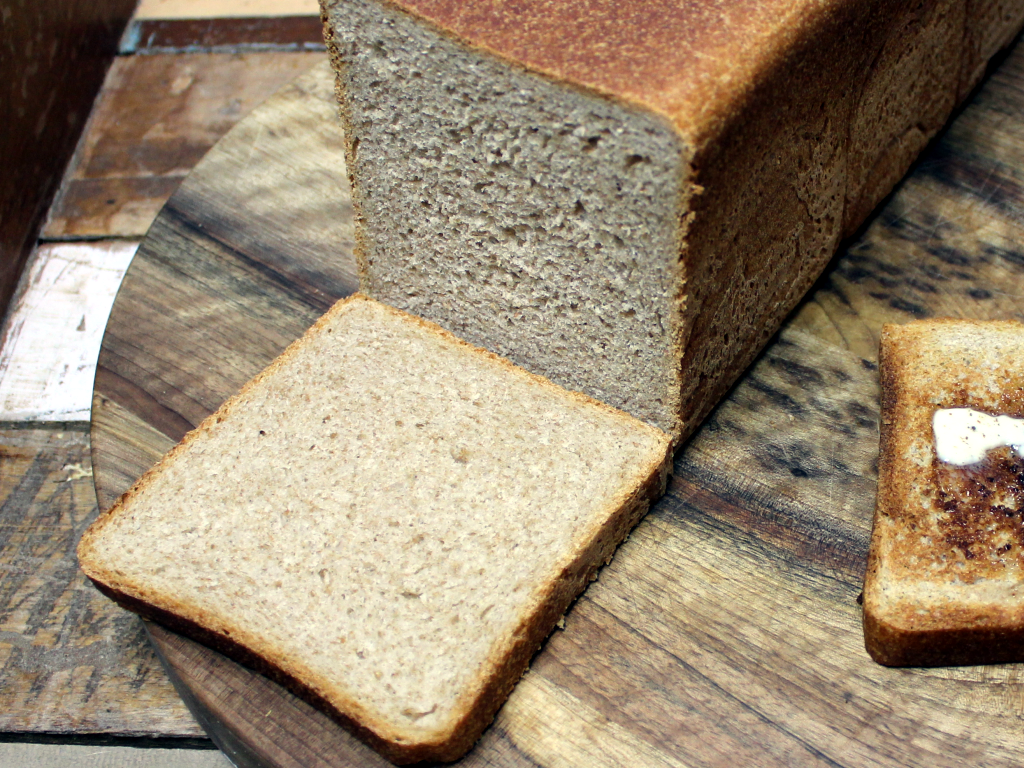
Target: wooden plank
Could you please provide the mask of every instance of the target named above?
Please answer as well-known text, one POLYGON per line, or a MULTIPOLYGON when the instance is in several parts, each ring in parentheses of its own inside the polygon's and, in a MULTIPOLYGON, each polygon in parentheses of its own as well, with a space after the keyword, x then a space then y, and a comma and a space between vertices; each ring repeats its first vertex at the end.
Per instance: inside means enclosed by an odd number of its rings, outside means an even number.
POLYGON ((0 57, 0 103, 3 107, 3 128, 0 132, 0 157, 4 165, 0 177, 0 316, 5 314, 22 270, 31 253, 52 198, 56 192, 117 47, 118 39, 133 10, 134 0, 96 0, 92 2, 28 2, 6 3, 2 7, 3 53, 0 57))
POLYGON ((166 678, 137 617, 117 608, 92 587, 77 567, 75 548, 82 532, 97 514, 88 439, 86 432, 49 429, 0 430, 0 634, 0 732, 99 733, 140 736, 203 736, 166 678))
POLYGON ((120 53, 150 54, 183 51, 193 52, 198 51, 280 50, 325 51, 322 23, 318 15, 242 18, 164 19, 134 20, 121 42, 120 53))
MULTIPOLYGON (((102 393, 118 385, 107 386, 105 377, 94 397, 92 414, 92 451, 106 458, 108 470, 95 483, 100 510, 107 510, 116 500, 140 475, 142 471, 156 463, 175 443, 163 431, 144 421, 129 410, 102 393)), ((102 375, 108 376, 105 369, 102 375)))
POLYGON ((23 743, 0 743, 0 766, 31 766, 35 768, 227 768, 231 765, 219 751, 190 749, 152 748, 143 749, 125 746, 91 746, 23 743))
POLYGON ((0 355, 0 421, 64 422, 89 420, 93 382, 100 345, 110 310, 124 274, 138 247, 137 241, 107 241, 75 244, 44 244, 38 248, 26 274, 26 285, 8 319, 0 355))
POLYGON ((123 177, 87 179, 70 179, 65 181, 52 208, 42 237, 52 240, 68 240, 85 237, 140 237, 145 234, 159 210, 178 187, 183 177, 179 173, 159 176, 123 177))
POLYGON ((227 54, 200 53, 119 57, 111 68, 77 152, 41 235, 45 239, 64 239, 76 237, 142 237, 155 216, 184 176, 233 125, 271 94, 325 58, 323 53, 283 52, 250 52, 227 54))
POLYGON ((329 718, 266 678, 239 666, 220 654, 210 655, 210 650, 154 624, 147 624, 155 646, 171 671, 177 687, 193 712, 220 748, 238 765, 280 764, 292 768, 311 768, 355 764, 368 768, 385 768, 392 765, 346 732, 334 726, 329 718), (266 731, 266 737, 238 739, 233 725, 261 718, 283 724, 266 731))
MULTIPOLYGON (((551 637, 465 765, 920 765, 1019 765, 1024 759, 1019 733, 1024 677, 1015 665, 950 669, 890 669, 874 664, 864 651, 858 603, 873 505, 877 450, 877 341, 881 323, 937 314, 1020 316, 1024 279, 1024 115, 1024 51, 1016 51, 858 239, 832 264, 815 292, 680 454, 670 491, 632 535, 551 637)), ((293 197, 324 174, 321 135, 311 134, 316 157, 289 143, 287 173, 271 170, 276 179, 237 176, 256 135, 268 137, 261 151, 309 132, 284 126, 313 107, 274 99, 259 111, 259 125, 245 121, 196 170, 165 211, 140 254, 139 286, 103 352, 117 378, 100 380, 97 393, 119 404, 102 430, 111 433, 119 413, 125 432, 146 428, 175 437, 175 413, 192 421, 230 393, 231 376, 190 368, 189 355, 226 359, 232 372, 243 369, 240 340, 255 317, 270 319, 283 306, 321 307, 309 287, 348 271, 315 230, 330 226, 330 217, 302 214, 311 201, 293 197), (213 286, 257 284, 260 292, 232 288, 192 331, 160 309, 151 317, 147 308, 162 281, 207 302, 213 286), (277 201, 268 235, 261 215, 244 224, 254 197, 277 201), (288 242, 287 229, 296 230, 305 271, 282 248, 259 249, 258 242, 288 242), (128 332, 144 325, 151 348, 142 354, 128 332), (181 361, 153 375, 153 358, 181 361), (203 277, 201 282, 171 277, 172 269, 203 277), (258 264, 265 283, 246 276, 258 264)), ((272 686, 252 683, 252 674, 194 645, 154 632, 178 678, 203 705, 216 733, 240 746, 240 764, 360 765, 367 759, 354 748, 319 749, 344 737, 294 706, 272 686)), ((307 100, 330 104, 330 73, 317 71, 323 89, 307 89, 307 100)), ((253 364, 265 364, 271 348, 252 348, 253 364)), ((99 482, 114 461, 97 452, 99 482)), ((120 460, 116 482, 126 482, 132 471, 120 460)))
POLYGON ((246 18, 284 16, 319 15, 319 0, 140 0, 135 12, 134 19, 190 19, 213 18, 246 18))
POLYGON ((101 504, 111 504, 153 460, 154 431, 174 443, 304 331, 333 301, 357 289, 353 258, 354 232, 340 128, 334 118, 332 78, 326 63, 282 89, 267 108, 259 108, 218 145, 184 189, 173 197, 154 227, 152 236, 170 247, 136 260, 108 326, 109 354, 101 356, 97 377, 97 408, 93 434, 97 450, 114 457, 111 472, 97 480, 101 504), (180 356, 149 341, 161 336, 168 321, 192 351, 180 356), (217 178, 231 179, 251 193, 231 199, 217 199, 217 178), (298 187, 282 188, 279 178, 292 174, 301 157, 312 171, 298 187), (250 226, 253 219, 263 222, 259 229, 250 226), (254 297, 268 297, 267 302, 254 302, 254 297), (188 385, 167 385, 179 379, 188 385))
POLYGON ((100 101, 95 106, 93 123, 83 143, 83 151, 72 178, 100 178, 186 174, 235 123, 276 90, 324 59, 318 54, 243 54, 200 54, 120 58, 110 70, 100 101))

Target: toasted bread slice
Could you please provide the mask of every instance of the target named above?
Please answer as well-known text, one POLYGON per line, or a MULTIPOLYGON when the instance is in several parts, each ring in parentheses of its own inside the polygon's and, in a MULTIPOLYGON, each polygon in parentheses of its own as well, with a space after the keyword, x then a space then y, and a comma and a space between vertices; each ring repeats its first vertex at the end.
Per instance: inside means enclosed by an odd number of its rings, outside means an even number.
POLYGON ((473 745, 560 616, 666 485, 669 436, 621 412, 536 377, 421 320, 359 296, 337 304, 307 334, 191 433, 86 532, 78 550, 84 572, 118 602, 248 662, 321 705, 394 762, 455 759, 473 745))
POLYGON ((883 328, 880 358, 882 409, 878 494, 864 593, 864 630, 867 650, 878 663, 896 666, 923 666, 981 664, 1024 660, 1024 460, 1010 444, 990 449, 979 462, 960 464, 938 458, 933 420, 937 409, 970 409, 994 416, 1024 417, 1024 325, 1012 321, 931 320, 883 328))

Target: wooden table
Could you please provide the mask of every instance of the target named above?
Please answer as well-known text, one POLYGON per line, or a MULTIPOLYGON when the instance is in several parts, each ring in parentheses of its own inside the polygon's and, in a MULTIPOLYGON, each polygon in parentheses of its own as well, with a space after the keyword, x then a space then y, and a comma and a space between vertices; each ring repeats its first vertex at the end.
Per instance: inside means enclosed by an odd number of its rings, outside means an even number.
MULTIPOLYGON (((881 323, 943 315, 988 318, 1024 316, 1024 50, 1008 58, 893 196, 840 255, 743 379, 678 455, 670 490, 569 612, 465 765, 1016 765, 1024 762, 1024 675, 1018 665, 921 670, 880 668, 863 651, 859 601, 874 499, 878 416, 877 346, 881 323)), ((337 298, 355 289, 351 251, 352 228, 327 66, 301 78, 236 126, 197 167, 163 210, 136 256, 111 315, 97 374, 92 427, 94 471, 101 507, 105 507, 165 450, 278 353, 337 298)), ((152 636, 192 710, 239 765, 335 766, 384 764, 326 719, 249 671, 158 627, 152 636)))

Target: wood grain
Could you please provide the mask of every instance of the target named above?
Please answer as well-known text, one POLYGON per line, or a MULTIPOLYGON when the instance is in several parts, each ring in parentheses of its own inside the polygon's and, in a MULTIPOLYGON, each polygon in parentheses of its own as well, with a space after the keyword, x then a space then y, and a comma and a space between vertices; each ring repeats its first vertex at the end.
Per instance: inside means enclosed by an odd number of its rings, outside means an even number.
POLYGON ((164 19, 235 18, 274 17, 304 15, 319 15, 319 5, 317 0, 140 0, 136 9, 134 18, 139 20, 164 19))
POLYGON ((25 285, 6 320, 0 358, 0 422, 88 422, 97 357, 110 310, 124 274, 138 246, 138 241, 117 240, 85 243, 43 244, 37 248, 26 272, 25 285))
POLYGON ((3 107, 3 128, 0 132, 0 156, 3 160, 3 171, 0 175, 0 316, 6 312, 23 267, 31 253, 52 198, 89 115, 89 111, 117 49, 117 41, 132 12, 135 0, 62 0, 58 2, 5 2, 2 7, 3 35, 0 44, 0 103, 3 107))
POLYGON ((122 39, 121 53, 143 53, 217 51, 234 52, 249 50, 312 51, 325 51, 322 23, 317 13, 303 16, 236 18, 217 18, 135 19, 122 39))
POLYGON ((77 734, 98 733, 144 736, 171 734, 196 737, 203 734, 168 682, 136 616, 117 608, 95 590, 78 569, 74 551, 81 533, 97 514, 87 432, 50 429, 0 429, 0 616, 0 731, 13 732, 77 734))
POLYGON ((34 768, 143 768, 230 768, 230 764, 221 753, 208 750, 165 748, 151 748, 143 749, 127 746, 96 746, 19 743, 0 743, 0 766, 30 766, 34 768))
POLYGON ((83 137, 41 234, 46 240, 85 237, 142 237, 167 199, 197 162, 236 123, 270 95, 326 58, 324 53, 299 52, 250 52, 242 53, 192 53, 119 57, 111 67, 83 137))
MULTIPOLYGON (((676 476, 666 494, 569 612, 464 765, 492 766, 718 766, 1019 765, 1023 760, 1024 674, 1017 665, 937 669, 889 669, 874 664, 863 650, 859 601, 874 501, 878 434, 877 342, 881 323, 941 314, 980 317, 1021 317, 1024 302, 1024 177, 1024 50, 1013 53, 855 241, 850 242, 775 339, 675 459, 676 476)), ((333 224, 321 200, 311 216, 293 195, 325 171, 323 136, 309 133, 307 117, 330 102, 328 71, 311 72, 300 99, 293 90, 263 106, 260 122, 279 116, 274 139, 290 142, 288 173, 279 172, 273 226, 256 216, 243 228, 252 190, 236 173, 246 146, 258 129, 244 121, 197 168, 162 214, 126 279, 104 348, 96 398, 118 404, 94 427, 98 488, 109 499, 146 467, 142 452, 107 453, 116 429, 137 445, 160 433, 170 440, 232 392, 247 359, 255 368, 269 361, 274 343, 252 348, 244 331, 257 322, 261 335, 306 304, 308 318, 351 286, 347 248, 330 248, 314 231, 333 224), (280 245, 259 263, 269 279, 259 282, 250 269, 259 243, 287 241, 287 227, 296 226, 303 256, 292 259, 280 245), (215 297, 217 308, 191 327, 173 313, 215 297), (321 270, 332 289, 317 300, 309 290, 321 270), (157 295, 159 285, 192 293, 172 300, 157 295), (303 122, 302 130, 282 130, 289 119, 303 122)), ((241 765, 373 765, 359 745, 252 672, 158 628, 152 635, 191 704, 241 765)))
POLYGON ((102 507, 109 506, 154 459, 145 447, 125 451, 116 446, 154 446, 153 430, 174 443, 277 355, 337 299, 354 291, 357 285, 352 259, 353 221, 331 80, 326 64, 289 85, 232 131, 167 204, 133 262, 111 315, 97 370, 93 435, 95 455, 112 458, 96 485, 102 507), (218 187, 230 178, 247 192, 231 200, 220 195, 218 187), (300 166, 306 170, 299 185, 282 187, 279 178, 292 176, 300 166), (162 341, 167 333, 178 342, 169 346, 162 341))

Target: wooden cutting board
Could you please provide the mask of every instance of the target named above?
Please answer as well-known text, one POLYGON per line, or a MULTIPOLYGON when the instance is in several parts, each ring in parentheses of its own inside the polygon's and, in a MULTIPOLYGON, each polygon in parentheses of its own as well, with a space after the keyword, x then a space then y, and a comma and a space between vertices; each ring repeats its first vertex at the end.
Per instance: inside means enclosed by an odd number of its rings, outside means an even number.
MULTIPOLYGON (((1017 765, 1024 763, 1024 668, 1018 665, 939 669, 886 669, 871 662, 863 649, 859 601, 875 493, 878 406, 877 345, 881 324, 937 315, 1024 319, 1024 49, 1009 56, 886 204, 842 253, 755 364, 677 457, 671 489, 569 612, 476 748, 462 761, 466 766, 1017 765)), ((110 318, 96 381, 92 431, 96 487, 104 509, 171 445, 274 357, 334 301, 357 287, 351 255, 352 223, 329 71, 324 64, 278 94, 229 133, 196 168, 155 221, 127 276, 110 318)), ((200 646, 153 625, 150 634, 187 704, 222 747, 242 766, 365 766, 385 763, 328 720, 268 681, 200 646)))

